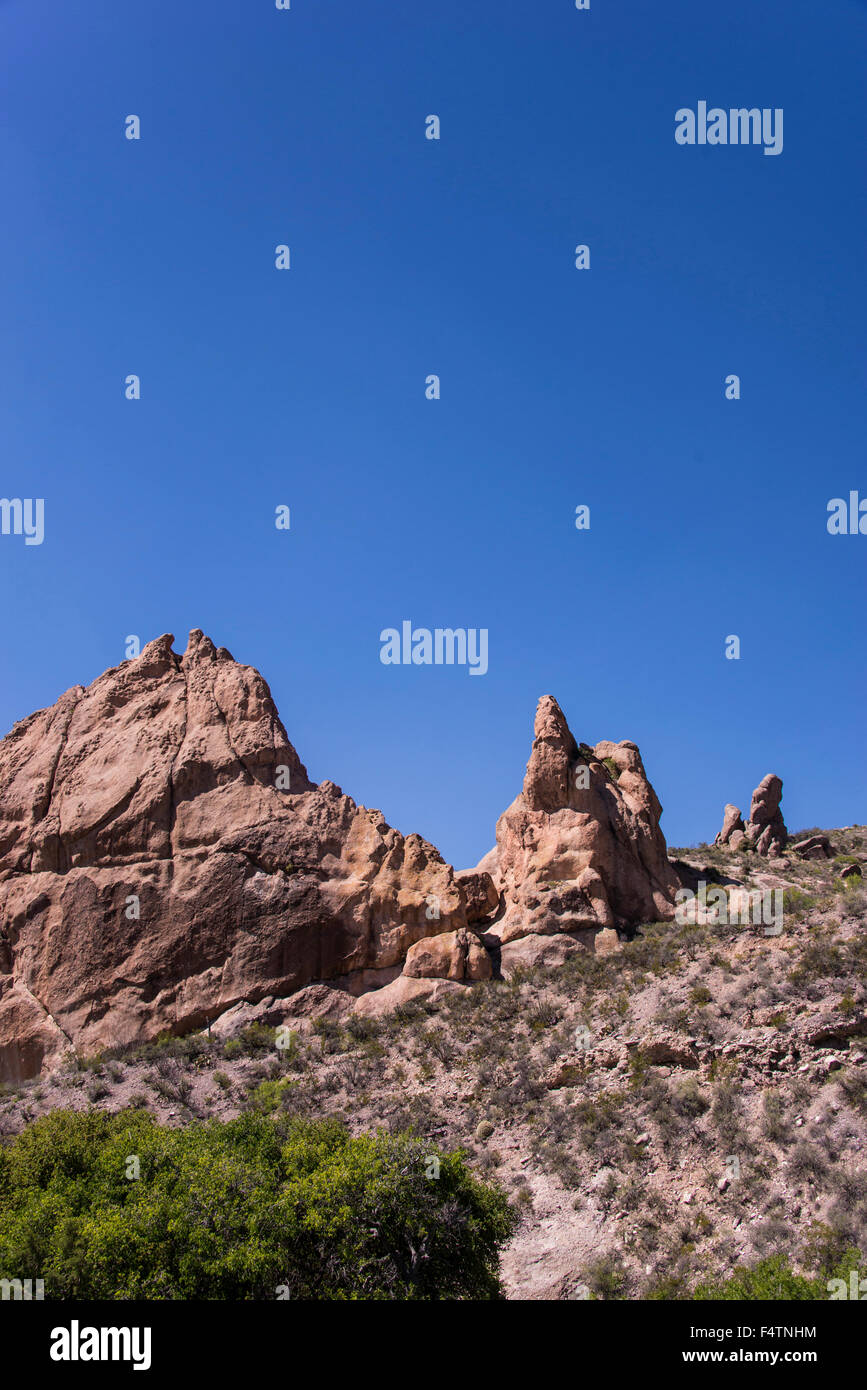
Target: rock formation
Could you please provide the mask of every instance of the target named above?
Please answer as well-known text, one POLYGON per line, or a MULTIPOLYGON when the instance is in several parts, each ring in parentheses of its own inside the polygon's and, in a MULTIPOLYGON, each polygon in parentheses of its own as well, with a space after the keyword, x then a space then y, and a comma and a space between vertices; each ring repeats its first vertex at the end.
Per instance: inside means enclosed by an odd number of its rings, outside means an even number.
POLYGON ((534 727, 534 740, 521 794, 497 821, 497 848, 480 863, 479 870, 494 871, 504 895, 505 913, 493 929, 504 945, 521 937, 565 932, 586 934, 595 950, 609 949, 617 931, 646 922, 672 919, 678 879, 667 858, 665 840, 658 824, 662 809, 644 770, 638 748, 633 742, 602 742, 593 747, 577 744, 556 699, 548 695, 539 700, 534 727))
POLYGON ((799 841, 791 846, 792 852, 802 859, 811 860, 825 860, 834 858, 835 852, 828 836, 823 834, 818 834, 799 841))
POLYGON ((736 848, 745 840, 745 828, 740 809, 731 803, 725 805, 723 826, 715 838, 714 844, 719 845, 729 844, 732 848, 736 848))
POLYGON ((735 849, 745 844, 764 856, 775 857, 781 854, 787 843, 788 835, 780 807, 783 783, 779 777, 773 774, 767 774, 753 792, 749 820, 744 825, 740 810, 730 802, 725 806, 723 826, 715 838, 714 844, 735 849))
MULTIPOLYGON (((437 850, 417 835, 402 836, 377 812, 359 806, 330 781, 314 786, 288 740, 264 679, 195 629, 182 659, 173 652, 170 634, 151 642, 137 658, 106 672, 87 688, 73 687, 55 705, 18 723, 0 745, 0 1079, 23 1079, 73 1048, 82 1053, 198 1027, 239 1003, 286 996, 318 980, 340 980, 354 995, 396 977, 412 945, 428 935, 463 932, 468 923, 463 891, 437 850)), ((483 879, 469 881, 471 912, 479 916, 487 891, 483 879)), ((468 946, 471 972, 484 968, 468 946)))
POLYGON ((491 979, 493 971, 490 956, 475 934, 465 929, 459 929, 418 941, 408 950, 402 974, 412 978, 445 978, 457 982, 491 979))
POLYGON ((782 780, 774 774, 767 774, 752 794, 750 816, 745 832, 748 843, 761 855, 778 856, 786 846, 788 836, 782 813, 779 808, 782 795, 782 780))
POLYGON ((330 780, 315 786, 289 742, 264 679, 195 629, 181 658, 165 634, 128 661, 17 724, 0 745, 0 1080, 23 1080, 75 1051, 79 1055, 203 1027, 324 1014, 379 1013, 411 999, 437 996, 537 957, 534 941, 559 933, 565 948, 615 949, 618 929, 673 915, 674 875, 659 826, 660 807, 633 743, 577 746, 554 699, 541 699, 523 792, 497 823, 497 849, 477 869, 458 873, 419 835, 402 836, 378 812, 359 806, 330 780))

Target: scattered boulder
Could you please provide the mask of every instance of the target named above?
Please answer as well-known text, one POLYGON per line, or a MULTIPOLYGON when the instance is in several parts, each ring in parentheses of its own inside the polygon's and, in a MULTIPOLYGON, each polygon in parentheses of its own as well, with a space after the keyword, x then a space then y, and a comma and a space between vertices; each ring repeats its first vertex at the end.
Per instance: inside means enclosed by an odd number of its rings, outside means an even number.
POLYGON ((823 834, 817 834, 806 838, 791 845, 791 851, 803 860, 825 860, 833 858, 835 852, 828 837, 823 834))
POLYGON ((697 1069, 699 1065, 699 1057, 693 1044, 675 1033, 661 1032, 627 1045, 648 1065, 665 1066, 672 1066, 689 1069, 697 1069))
POLYGON ((483 944, 473 932, 463 928, 456 931, 443 933, 436 936, 420 940, 409 948, 403 968, 403 975, 413 978, 446 978, 453 981, 478 981, 492 978, 493 971, 491 959, 483 944))
MULTIPOLYGON (((544 1077, 544 1086, 550 1090, 568 1088, 578 1085, 590 1071, 613 1070, 619 1066, 622 1060, 620 1050, 615 1046, 603 1044, 565 1059, 552 1067, 544 1077)), ((649 1136, 644 1136, 644 1140, 640 1139, 636 1143, 646 1142, 649 1136)))
POLYGON ((276 999, 269 996, 255 1004, 242 1002, 223 1012, 208 1028, 209 1033, 222 1039, 228 1039, 236 1036, 252 1025, 259 1024, 270 1027, 287 1027, 303 1031, 309 1030, 313 1020, 322 1018, 337 1022, 347 1017, 352 1010, 353 998, 344 990, 323 985, 312 985, 287 998, 276 999))
POLYGON ((853 1016, 846 1016, 839 1012, 835 1012, 818 1023, 811 1021, 805 1034, 806 1042, 816 1047, 846 1048, 850 1038, 863 1036, 867 1031, 867 1016, 863 1011, 853 1016))
POLYGON ((449 994, 458 993, 464 988, 462 984, 442 978, 414 978, 402 974, 389 985, 362 995, 354 1002, 353 1013, 362 1017, 373 1018, 384 1017, 398 1009, 412 1003, 437 1002, 449 994))
POLYGON ((723 825, 714 840, 715 845, 728 845, 736 831, 742 841, 745 828, 740 809, 731 803, 725 805, 723 825))
POLYGON ((576 1086, 581 1082, 586 1074, 588 1064, 584 1058, 562 1062, 550 1069, 544 1078, 544 1085, 549 1090, 556 1090, 576 1086))
POLYGON ((551 936, 534 933, 502 944, 500 954, 500 969, 503 977, 509 980, 516 970, 534 969, 541 964, 549 968, 556 968, 577 951, 592 949, 583 938, 585 934, 573 935, 563 933, 551 936))
POLYGON ((844 866, 840 872, 841 879, 857 878, 861 878, 863 874, 861 865, 855 861, 844 866))

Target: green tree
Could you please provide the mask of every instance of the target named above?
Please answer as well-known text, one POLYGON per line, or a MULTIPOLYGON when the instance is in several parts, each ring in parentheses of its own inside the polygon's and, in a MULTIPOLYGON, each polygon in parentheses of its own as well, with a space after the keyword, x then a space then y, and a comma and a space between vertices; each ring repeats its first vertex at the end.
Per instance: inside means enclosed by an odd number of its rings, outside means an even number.
POLYGON ((353 1138, 337 1121, 308 1122, 252 1113, 227 1123, 213 1121, 176 1130, 160 1127, 148 1113, 133 1109, 114 1115, 57 1111, 31 1125, 0 1151, 0 1277, 43 1278, 46 1298, 143 1299, 257 1299, 276 1297, 278 1287, 294 1299, 487 1299, 500 1297, 499 1252, 517 1224, 502 1192, 472 1176, 461 1153, 442 1153, 412 1136, 367 1135, 353 1138), (132 1156, 138 1159, 138 1177, 128 1176, 132 1156))

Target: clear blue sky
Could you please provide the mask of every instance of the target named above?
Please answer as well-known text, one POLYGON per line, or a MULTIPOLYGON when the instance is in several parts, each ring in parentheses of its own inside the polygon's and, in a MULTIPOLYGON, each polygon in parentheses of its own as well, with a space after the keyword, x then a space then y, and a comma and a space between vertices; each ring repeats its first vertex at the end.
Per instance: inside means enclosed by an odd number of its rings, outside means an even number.
POLYGON ((538 696, 555 694, 579 740, 635 739, 664 806, 670 844, 713 837, 729 799, 743 806, 766 771, 781 774, 789 827, 865 821, 864 631, 866 538, 827 535, 827 500, 867 486, 864 383, 865 253, 864 83, 867 6, 854 0, 734 0, 724 5, 595 0, 586 14, 566 0, 297 0, 283 13, 270 0, 0 1, 0 295, 0 496, 45 498, 45 543, 0 535, 3 624, 0 729, 124 658, 124 638, 201 628, 268 679, 290 737, 314 779, 331 778, 403 831, 421 831, 458 867, 475 862, 493 842, 495 820, 520 789, 538 696), (417 626, 488 628, 490 669, 383 666, 378 634, 408 618, 417 626), (675 144, 675 110, 708 105, 784 108, 784 151, 675 144), (141 375, 142 400, 123 398, 127 374, 141 375), (591 245, 591 270, 574 269, 576 244, 591 245), (425 400, 427 374, 441 375, 442 400, 425 400), (274 269, 277 244, 291 246, 292 270, 274 269), (141 117, 141 141, 123 138, 127 114, 141 117), (741 400, 724 400, 727 374, 741 376, 741 400), (427 115, 440 115, 441 141, 423 138, 427 115), (726 635, 740 635, 741 660, 724 659, 726 635), (273 527, 279 503, 291 506, 291 531, 273 527), (591 506, 590 531, 573 527, 578 503, 591 506))

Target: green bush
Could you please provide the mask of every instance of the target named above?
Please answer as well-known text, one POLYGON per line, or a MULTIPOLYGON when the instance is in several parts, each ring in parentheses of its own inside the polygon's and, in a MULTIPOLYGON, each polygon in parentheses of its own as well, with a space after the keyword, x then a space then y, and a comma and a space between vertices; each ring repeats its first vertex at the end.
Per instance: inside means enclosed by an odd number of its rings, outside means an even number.
POLYGON ((852 1250, 841 1260, 836 1268, 813 1278, 796 1274, 782 1255, 770 1256, 751 1267, 738 1270, 727 1280, 717 1284, 701 1284, 690 1296, 692 1300, 753 1301, 827 1301, 830 1297, 827 1284, 831 1276, 847 1280, 851 1269, 858 1267, 860 1257, 857 1251, 852 1250))
POLYGON ((817 903, 816 897, 806 893, 797 888, 785 888, 783 894, 783 906, 784 916, 796 919, 802 918, 816 907, 817 903))
POLYGON ((279 1296, 306 1299, 487 1299, 500 1297, 497 1255, 517 1224, 503 1193, 469 1173, 462 1153, 440 1154, 429 1144, 406 1135, 352 1137, 336 1120, 314 1123, 250 1113, 228 1123, 213 1121, 172 1129, 161 1127, 145 1112, 128 1110, 115 1114, 56 1111, 34 1123, 0 1150, 0 1278, 43 1278, 46 1299, 265 1299, 279 1296), (130 1155, 139 1158, 140 1177, 127 1177, 130 1155), (439 1177, 429 1176, 434 1155, 439 1161, 439 1177))

